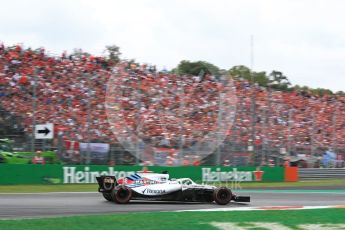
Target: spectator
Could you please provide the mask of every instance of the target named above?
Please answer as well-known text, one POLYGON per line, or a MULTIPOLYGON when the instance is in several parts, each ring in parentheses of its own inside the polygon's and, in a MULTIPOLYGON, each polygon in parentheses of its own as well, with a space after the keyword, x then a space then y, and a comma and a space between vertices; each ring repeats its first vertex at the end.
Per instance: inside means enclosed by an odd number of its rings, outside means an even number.
POLYGON ((225 161, 224 159, 224 163, 223 166, 227 166, 227 167, 231 165, 230 162, 230 160, 226 159, 225 161))
POLYGON ((32 160, 32 163, 35 164, 45 164, 45 160, 44 157, 41 156, 42 151, 41 153, 41 151, 36 151, 36 153, 32 160))

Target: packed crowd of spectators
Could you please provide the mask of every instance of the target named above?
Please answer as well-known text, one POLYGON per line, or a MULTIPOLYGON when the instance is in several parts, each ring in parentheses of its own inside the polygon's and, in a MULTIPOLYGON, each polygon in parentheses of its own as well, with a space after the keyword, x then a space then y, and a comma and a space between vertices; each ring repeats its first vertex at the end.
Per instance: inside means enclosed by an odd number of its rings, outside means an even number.
POLYGON ((106 102, 110 125, 116 126, 113 130, 116 136, 120 141, 134 143, 139 139, 141 145, 149 143, 152 147, 171 147, 175 149, 184 148, 195 152, 197 148, 199 155, 203 151, 198 144, 205 143, 212 145, 212 141, 216 141, 216 136, 225 135, 228 129, 218 129, 219 125, 219 111, 223 112, 222 127, 233 110, 230 106, 236 102, 231 94, 231 84, 226 85, 218 78, 211 75, 197 76, 192 76, 171 74, 163 72, 159 73, 144 65, 138 67, 140 68, 127 68, 127 63, 122 63, 112 70, 114 74, 111 81, 109 81, 106 102), (221 108, 218 100, 223 93, 221 108), (194 145, 194 149, 190 148, 194 145))
POLYGON ((22 116, 26 133, 31 134, 33 114, 34 91, 36 91, 36 102, 35 115, 37 123, 54 123, 57 134, 66 134, 71 141, 86 142, 94 140, 109 143, 115 143, 124 139, 137 138, 155 147, 187 148, 207 138, 216 138, 211 135, 207 137, 207 133, 218 133, 220 126, 227 128, 227 124, 219 124, 219 111, 225 112, 221 123, 227 122, 226 116, 233 112, 235 101, 237 111, 234 124, 226 133, 226 140, 243 145, 253 145, 280 148, 332 148, 345 150, 345 98, 332 95, 317 96, 305 91, 281 92, 251 84, 245 80, 236 80, 233 86, 224 83, 224 79, 209 75, 195 76, 177 75, 166 72, 160 72, 153 66, 122 62, 117 65, 103 57, 63 54, 57 58, 46 54, 44 49, 24 49, 20 46, 6 47, 0 44, 0 106, 14 114, 22 116), (232 97, 236 88, 237 101, 232 97), (134 132, 138 137, 129 136, 134 132))
POLYGON ((54 123, 57 131, 67 131, 72 139, 81 140, 101 138, 111 135, 111 131, 107 129, 106 117, 104 107, 104 97, 106 88, 105 83, 109 77, 110 73, 110 64, 101 57, 69 56, 64 54, 60 57, 51 57, 45 54, 44 49, 31 50, 29 49, 23 50, 20 46, 8 47, 0 46, 0 88, 1 106, 7 110, 20 115, 24 118, 25 132, 31 133, 33 114, 33 86, 36 85, 36 90, 37 106, 35 110, 36 123, 44 123, 49 122, 54 123), (88 107, 91 107, 90 111, 89 124, 87 115, 88 107))
POLYGON ((291 92, 287 92, 275 91, 271 89, 258 86, 250 86, 248 82, 244 81, 237 81, 237 91, 239 99, 238 107, 237 111, 238 115, 236 123, 236 133, 235 137, 243 137, 239 140, 246 143, 252 141, 254 145, 262 145, 266 144, 278 148, 284 148, 287 150, 306 149, 310 151, 318 149, 336 149, 345 150, 345 98, 332 95, 318 96, 309 92, 304 91, 300 92, 295 91, 291 92), (252 97, 253 92, 255 92, 255 117, 253 118, 251 111, 253 102, 252 97), (254 118, 255 126, 255 137, 252 136, 252 122, 254 118))

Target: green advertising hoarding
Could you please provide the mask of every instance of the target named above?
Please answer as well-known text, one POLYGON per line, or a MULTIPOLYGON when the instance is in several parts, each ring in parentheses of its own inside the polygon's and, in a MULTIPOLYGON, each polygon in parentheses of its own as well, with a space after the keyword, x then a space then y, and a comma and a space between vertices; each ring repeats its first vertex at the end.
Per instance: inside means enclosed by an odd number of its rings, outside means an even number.
MULTIPOLYGON (((75 165, 71 166, 63 165, 20 165, 0 164, 0 184, 53 184, 86 183, 96 183, 95 177, 101 175, 113 175, 118 178, 127 176, 142 170, 142 166, 106 166, 84 165, 75 165)), ((284 181, 284 168, 280 167, 263 167, 259 169, 251 167, 195 166, 168 167, 154 166, 149 166, 147 170, 154 172, 168 171, 170 175, 170 178, 181 178, 188 177, 198 182, 216 182, 239 181, 243 181, 248 182, 252 181, 275 182, 284 181)))
POLYGON ((62 179, 63 175, 62 166, 60 165, 48 165, 50 164, 45 165, 25 164, 0 164, 0 184, 45 184, 58 183, 62 183, 62 179))

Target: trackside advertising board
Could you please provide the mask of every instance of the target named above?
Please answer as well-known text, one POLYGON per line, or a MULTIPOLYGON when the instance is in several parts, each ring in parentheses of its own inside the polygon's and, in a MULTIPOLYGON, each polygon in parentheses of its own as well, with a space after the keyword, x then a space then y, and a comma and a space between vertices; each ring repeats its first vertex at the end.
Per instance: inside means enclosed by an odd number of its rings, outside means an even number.
MULTIPOLYGON (((142 166, 105 166, 83 165, 22 165, 0 164, 0 184, 60 184, 83 183, 96 183, 95 177, 101 175, 113 175, 117 178, 127 176, 142 170, 142 166)), ((284 168, 280 167, 263 167, 259 169, 254 167, 244 167, 200 166, 170 167, 150 166, 148 169, 153 172, 169 171, 170 178, 179 178, 188 177, 198 182, 220 182, 241 181, 249 182, 253 181, 274 182, 284 181, 284 168)))

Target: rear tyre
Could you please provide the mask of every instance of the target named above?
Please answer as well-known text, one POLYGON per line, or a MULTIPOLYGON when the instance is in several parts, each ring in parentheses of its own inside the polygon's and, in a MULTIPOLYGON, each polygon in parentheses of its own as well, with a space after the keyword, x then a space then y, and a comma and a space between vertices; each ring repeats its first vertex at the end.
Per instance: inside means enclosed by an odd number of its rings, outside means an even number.
POLYGON ((116 186, 113 191, 112 193, 113 201, 119 204, 125 204, 129 202, 132 197, 132 190, 129 188, 125 186, 116 186))
POLYGON ((113 198, 111 193, 102 193, 104 198, 108 201, 113 201, 113 198))
POLYGON ((225 187, 221 187, 214 190, 214 199, 216 203, 220 205, 224 205, 228 204, 231 200, 232 199, 232 195, 231 190, 225 187))

